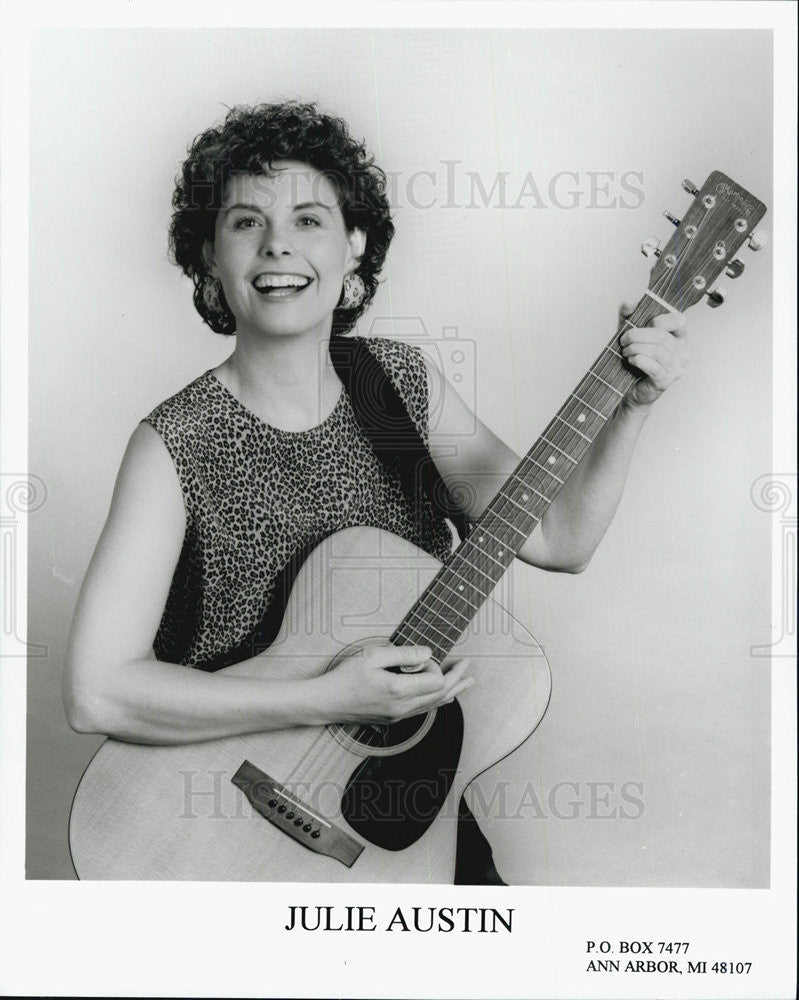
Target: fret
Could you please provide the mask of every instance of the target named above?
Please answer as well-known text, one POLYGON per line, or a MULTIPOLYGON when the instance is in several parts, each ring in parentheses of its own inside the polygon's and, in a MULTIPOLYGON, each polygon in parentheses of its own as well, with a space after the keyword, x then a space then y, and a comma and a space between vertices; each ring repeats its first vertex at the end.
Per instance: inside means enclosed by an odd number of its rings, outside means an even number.
POLYGON ((481 600, 484 600, 490 592, 490 589, 484 592, 480 587, 478 587, 476 582, 468 580, 459 573, 453 568, 452 561, 459 554, 457 549, 450 561, 442 570, 441 580, 444 582, 446 573, 449 572, 459 581, 458 587, 472 587, 480 596, 481 600))
MULTIPOLYGON (((505 544, 502 539, 496 536, 486 528, 482 524, 478 523, 477 527, 468 540, 472 544, 482 544, 486 535, 493 541, 501 545, 505 544)), ((489 507, 486 513, 488 513, 489 507)))
MULTIPOLYGON (((496 517, 513 530, 524 537, 526 537, 527 533, 523 531, 518 527, 501 516, 497 511, 493 509, 493 501, 492 506, 488 508, 487 512, 496 517)), ((500 494, 504 499, 509 499, 500 494)))
MULTIPOLYGON (((462 592, 447 583, 442 576, 435 584, 437 586, 442 586, 463 600, 475 611, 478 609, 479 605, 475 606, 470 600, 462 596, 462 592)), ((483 600, 488 595, 481 591, 474 584, 470 584, 475 589, 483 600)), ((459 587, 465 587, 466 583, 461 583, 459 587)))
POLYGON ((586 407, 590 410, 604 422, 606 422, 608 418, 598 410, 597 410, 575 393, 570 393, 570 396, 577 400, 582 405, 586 407))
POLYGON ((551 470, 540 463, 530 455, 528 454, 527 458, 531 461, 543 471, 549 475, 556 480, 559 484, 563 485, 565 481, 561 479, 554 473, 551 470))
POLYGON ((406 619, 399 625, 390 639, 390 641, 403 640, 400 644, 411 645, 417 644, 416 640, 418 637, 413 631, 412 627, 408 624, 406 619), (411 634, 409 635, 402 633, 406 629, 411 629, 411 634))
MULTIPOLYGON (((497 565, 504 568, 504 564, 497 559, 496 559, 484 548, 479 549, 480 554, 488 557, 493 562, 497 565)), ((500 554, 504 550, 500 548, 500 554)))
POLYGON ((436 594, 433 599, 442 603, 446 607, 468 623, 471 619, 472 616, 467 616, 451 605, 439 594, 436 594))
MULTIPOLYGON (((524 480, 519 477, 515 474, 513 474, 512 478, 516 478, 521 482, 525 489, 528 489, 537 494, 540 498, 544 500, 547 505, 551 503, 551 499, 524 480)), ((553 478, 557 478, 551 473, 547 473, 553 476, 553 478)), ((549 471, 545 469, 543 471, 549 471)))
MULTIPOLYGON (((510 496, 506 495, 503 495, 505 499, 515 505, 518 509, 534 517, 537 516, 526 507, 519 503, 510 496)), ((529 486, 530 491, 537 493, 538 496, 549 502, 546 497, 545 497, 533 488, 529 486)))
MULTIPOLYGON (((435 632, 448 642, 451 641, 451 637, 448 636, 429 621, 423 619, 422 623, 425 631, 429 629, 435 632)), ((405 620, 420 634, 424 634, 422 629, 419 628, 418 624, 410 623, 409 618, 416 613, 417 616, 423 614, 419 609, 413 608, 405 620)))
POLYGON ((624 393, 619 390, 600 376, 592 370, 588 373, 601 382, 619 396, 623 398, 624 393))
POLYGON ((556 414, 555 419, 559 420, 567 426, 571 430, 576 433, 582 438, 590 444, 593 440, 593 439, 584 434, 571 425, 568 421, 556 414))
POLYGON ((549 440, 545 435, 541 435, 541 440, 545 441, 552 447, 563 455, 572 462, 576 464, 577 463, 577 459, 549 440))
POLYGON ((492 590, 495 583, 495 580, 481 569, 475 564, 473 563, 469 565, 471 569, 474 569, 487 579, 491 581, 492 585, 492 590))
POLYGON ((623 361, 625 360, 622 354, 615 349, 615 348, 609 345, 604 348, 604 351, 610 352, 623 361))

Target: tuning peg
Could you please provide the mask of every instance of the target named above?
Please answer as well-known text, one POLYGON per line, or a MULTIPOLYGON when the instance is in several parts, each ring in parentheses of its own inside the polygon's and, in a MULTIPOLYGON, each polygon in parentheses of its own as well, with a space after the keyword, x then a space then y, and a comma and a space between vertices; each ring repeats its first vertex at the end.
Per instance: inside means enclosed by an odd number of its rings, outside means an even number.
POLYGON ((690 180, 686 178, 682 182, 682 186, 685 191, 691 195, 695 196, 699 194, 699 190, 694 183, 690 180))
POLYGON ((663 215, 671 222, 672 222, 675 227, 679 227, 681 220, 677 218, 668 211, 664 209, 663 215))
POLYGON ((660 240, 653 237, 647 237, 641 245, 641 252, 645 257, 656 256, 660 256, 660 240))
POLYGON ((768 242, 768 235, 762 230, 755 230, 750 234, 748 242, 749 247, 754 251, 757 251, 763 248, 768 242))
POLYGON ((713 290, 706 292, 708 305, 709 305, 713 308, 716 308, 723 304, 726 298, 726 292, 721 288, 717 288, 713 290))
POLYGON ((744 263, 739 259, 735 259, 728 264, 726 268, 726 275, 732 279, 739 277, 743 272, 745 267, 744 263))

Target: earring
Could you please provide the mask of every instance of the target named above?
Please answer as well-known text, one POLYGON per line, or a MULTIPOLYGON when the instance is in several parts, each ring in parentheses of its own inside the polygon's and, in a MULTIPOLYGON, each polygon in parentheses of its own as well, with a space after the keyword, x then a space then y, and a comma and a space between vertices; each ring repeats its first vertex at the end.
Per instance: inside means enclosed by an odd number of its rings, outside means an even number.
POLYGON ((344 276, 342 294, 337 308, 348 310, 356 309, 362 303, 366 293, 366 289, 362 278, 356 273, 349 273, 344 276))
POLYGON ((203 281, 202 295, 205 304, 209 311, 215 313, 225 313, 219 298, 222 289, 219 279, 206 274, 203 281))

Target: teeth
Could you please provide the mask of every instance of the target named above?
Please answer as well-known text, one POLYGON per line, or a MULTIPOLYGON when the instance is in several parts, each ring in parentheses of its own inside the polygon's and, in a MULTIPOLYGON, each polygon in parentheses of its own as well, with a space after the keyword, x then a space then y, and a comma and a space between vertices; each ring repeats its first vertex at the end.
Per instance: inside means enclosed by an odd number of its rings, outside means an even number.
POLYGON ((303 287, 309 284, 310 279, 302 275, 284 274, 261 274, 255 279, 254 284, 257 289, 265 289, 283 287, 303 287))

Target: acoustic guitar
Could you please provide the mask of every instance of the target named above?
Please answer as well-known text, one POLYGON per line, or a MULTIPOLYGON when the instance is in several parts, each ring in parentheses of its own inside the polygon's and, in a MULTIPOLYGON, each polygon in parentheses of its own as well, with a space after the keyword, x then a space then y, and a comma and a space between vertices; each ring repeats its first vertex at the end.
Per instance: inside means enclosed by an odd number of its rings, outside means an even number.
POLYGON ((722 302, 722 293, 710 287, 723 271, 736 278, 745 267, 734 255, 745 241, 758 250, 765 239, 755 228, 767 208, 723 173, 713 172, 700 189, 682 182, 694 200, 681 221, 666 213, 676 229, 662 250, 650 239, 641 250, 656 257, 645 294, 488 506, 468 536, 443 564, 392 533, 370 528, 350 528, 330 536, 311 552, 294 582, 278 637, 265 653, 226 671, 266 677, 313 677, 373 643, 427 644, 440 664, 451 656, 468 656, 477 683, 449 705, 391 725, 337 725, 298 728, 176 746, 150 746, 107 740, 92 759, 77 788, 70 819, 70 849, 80 879, 453 883, 459 796, 476 776, 514 750, 532 734, 548 707, 551 674, 542 651, 528 632, 488 596, 638 376, 619 352, 619 337, 627 325, 641 327, 667 310, 681 312, 707 295, 712 306, 722 302))

